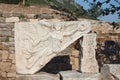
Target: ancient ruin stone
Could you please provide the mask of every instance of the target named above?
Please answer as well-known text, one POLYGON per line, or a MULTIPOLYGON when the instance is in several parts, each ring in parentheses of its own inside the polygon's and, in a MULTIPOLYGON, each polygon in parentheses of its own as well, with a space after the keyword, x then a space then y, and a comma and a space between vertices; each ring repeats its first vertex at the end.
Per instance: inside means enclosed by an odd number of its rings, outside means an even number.
POLYGON ((32 75, 18 75, 16 76, 16 80, 60 80, 60 76, 57 74, 50 74, 41 72, 41 73, 36 74, 32 75))
POLYGON ((95 74, 87 73, 82 73, 75 71, 62 71, 58 74, 60 74, 62 78, 62 80, 99 80, 99 76, 100 74, 99 73, 95 74))
POLYGON ((88 33, 91 29, 91 25, 88 21, 84 20, 79 22, 80 21, 72 21, 68 22, 62 21, 51 20, 47 21, 41 21, 32 23, 28 22, 24 22, 16 23, 15 26, 15 43, 16 63, 17 73, 22 74, 32 74, 38 71, 46 65, 53 57, 57 56, 57 54, 65 49, 72 43, 84 35, 88 33))
POLYGON ((6 18, 6 22, 19 22, 19 18, 17 17, 8 17, 10 18, 6 18))
POLYGON ((81 71, 87 73, 98 73, 99 72, 98 69, 98 64, 96 60, 95 50, 96 46, 96 34, 94 33, 87 33, 89 34, 85 34, 83 37, 83 41, 82 45, 83 53, 81 54, 83 54, 81 62, 81 71))

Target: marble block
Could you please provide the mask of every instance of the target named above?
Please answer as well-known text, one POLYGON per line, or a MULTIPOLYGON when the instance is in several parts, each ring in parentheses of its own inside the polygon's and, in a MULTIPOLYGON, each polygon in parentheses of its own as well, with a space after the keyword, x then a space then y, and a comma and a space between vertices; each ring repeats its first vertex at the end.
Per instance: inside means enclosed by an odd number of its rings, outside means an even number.
POLYGON ((45 66, 52 58, 56 56, 62 51, 65 49, 71 44, 78 39, 86 34, 91 31, 91 23, 86 20, 80 21, 67 21, 49 20, 42 20, 38 22, 24 22, 16 23, 15 26, 15 51, 16 65, 17 73, 22 74, 33 74, 37 72, 45 66))

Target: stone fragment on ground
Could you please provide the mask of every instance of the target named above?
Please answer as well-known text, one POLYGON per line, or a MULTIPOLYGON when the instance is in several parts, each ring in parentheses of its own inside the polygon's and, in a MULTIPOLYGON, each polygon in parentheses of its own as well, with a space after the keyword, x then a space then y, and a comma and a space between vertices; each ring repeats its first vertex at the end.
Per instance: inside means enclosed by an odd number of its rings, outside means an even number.
POLYGON ((119 72, 119 70, 117 66, 113 64, 109 65, 103 65, 102 69, 101 67, 100 76, 100 80, 119 80, 117 73, 118 74, 117 72, 119 72), (115 67, 116 67, 116 68, 115 69, 115 67), (117 71, 117 69, 118 69, 118 70, 117 71))
POLYGON ((18 75, 16 76, 16 80, 60 80, 60 78, 58 74, 52 74, 41 72, 36 74, 30 75, 18 75))
POLYGON ((96 74, 86 73, 82 73, 75 71, 61 71, 59 74, 61 75, 61 79, 64 80, 99 80, 99 75, 101 74, 97 73, 96 74))

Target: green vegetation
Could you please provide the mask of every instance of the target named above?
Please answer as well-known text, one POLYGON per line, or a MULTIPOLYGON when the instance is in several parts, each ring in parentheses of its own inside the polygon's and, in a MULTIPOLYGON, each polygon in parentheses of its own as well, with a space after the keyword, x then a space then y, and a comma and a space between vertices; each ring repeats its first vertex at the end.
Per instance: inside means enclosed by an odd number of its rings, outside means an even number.
MULTIPOLYGON (((79 17, 93 19, 97 19, 97 17, 98 17, 102 14, 101 10, 102 12, 101 8, 96 5, 90 6, 92 7, 88 10, 84 10, 82 6, 76 3, 75 0, 25 0, 25 2, 24 6, 28 6, 36 4, 43 5, 48 5, 52 8, 62 11, 64 11, 74 16, 79 17)), ((22 0, 0 0, 0 2, 9 3, 18 3, 24 1, 22 0)), ((19 18, 22 18, 24 16, 20 15, 19 18)))
POLYGON ((9 36, 7 36, 5 40, 5 42, 9 42, 9 36))
POLYGON ((17 17, 19 17, 19 19, 21 19, 25 18, 25 16, 21 14, 17 17))
POLYGON ((21 1, 19 0, 0 0, 0 3, 4 3, 11 4, 17 4, 21 1))

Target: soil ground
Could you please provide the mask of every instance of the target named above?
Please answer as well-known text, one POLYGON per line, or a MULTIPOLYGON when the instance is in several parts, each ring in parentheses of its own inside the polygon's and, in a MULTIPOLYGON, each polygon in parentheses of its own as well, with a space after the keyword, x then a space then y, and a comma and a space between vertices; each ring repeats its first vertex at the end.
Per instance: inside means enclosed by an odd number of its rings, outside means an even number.
POLYGON ((48 6, 44 5, 37 5, 25 6, 18 4, 0 4, 0 12, 5 13, 9 13, 7 12, 12 13, 21 13, 32 14, 45 13, 51 13, 57 10, 52 9, 48 6))

